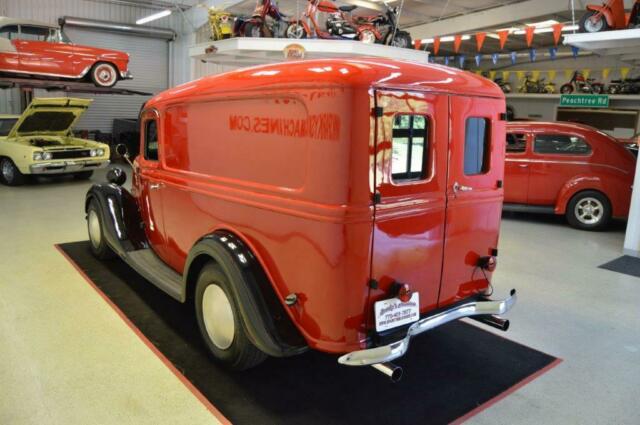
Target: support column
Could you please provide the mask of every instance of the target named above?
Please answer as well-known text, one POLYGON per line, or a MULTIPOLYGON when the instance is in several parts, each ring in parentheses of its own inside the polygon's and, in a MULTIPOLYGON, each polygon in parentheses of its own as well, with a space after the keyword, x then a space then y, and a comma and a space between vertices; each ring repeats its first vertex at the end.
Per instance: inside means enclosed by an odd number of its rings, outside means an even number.
POLYGON ((637 257, 640 257, 640 161, 637 160, 630 209, 626 231, 624 245, 624 254, 637 257))

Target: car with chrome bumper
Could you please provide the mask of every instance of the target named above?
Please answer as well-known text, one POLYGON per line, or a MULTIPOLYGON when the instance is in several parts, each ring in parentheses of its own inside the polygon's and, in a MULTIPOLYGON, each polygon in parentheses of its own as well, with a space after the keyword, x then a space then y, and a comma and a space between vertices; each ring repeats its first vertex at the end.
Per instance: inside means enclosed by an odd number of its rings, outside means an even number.
POLYGON ((0 182, 11 186, 22 185, 30 175, 51 175, 72 174, 76 179, 89 179, 95 170, 109 165, 110 149, 106 144, 74 137, 71 131, 73 126, 90 105, 93 100, 87 99, 63 98, 41 98, 33 100, 21 116, 0 115, 0 169, 0 182))

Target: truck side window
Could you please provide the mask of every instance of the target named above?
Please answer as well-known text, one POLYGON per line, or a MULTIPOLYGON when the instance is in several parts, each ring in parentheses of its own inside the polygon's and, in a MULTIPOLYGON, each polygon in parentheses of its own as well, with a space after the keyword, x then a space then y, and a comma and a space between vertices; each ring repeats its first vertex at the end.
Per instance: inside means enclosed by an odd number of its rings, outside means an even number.
POLYGON ((152 120, 147 121, 145 127, 144 151, 144 155, 145 159, 154 161, 158 161, 158 148, 157 125, 157 121, 154 119, 150 119, 152 120))
POLYGON ((580 137, 567 135, 553 134, 541 134, 536 136, 534 144, 534 152, 544 154, 555 154, 578 155, 586 155, 591 153, 591 148, 584 139, 580 137))
POLYGON ((488 171, 489 162, 488 160, 490 151, 489 146, 489 136, 488 132, 489 126, 489 120, 485 118, 469 117, 466 121, 465 136, 464 159, 464 171, 465 175, 474 175, 483 174, 488 171))
POLYGON ((521 153, 525 152, 526 148, 526 134, 508 133, 506 137, 506 153, 521 153))
POLYGON ((404 114, 399 114, 394 117, 392 133, 392 177, 394 181, 408 181, 425 179, 427 174, 426 168, 428 151, 428 118, 422 115, 404 114))

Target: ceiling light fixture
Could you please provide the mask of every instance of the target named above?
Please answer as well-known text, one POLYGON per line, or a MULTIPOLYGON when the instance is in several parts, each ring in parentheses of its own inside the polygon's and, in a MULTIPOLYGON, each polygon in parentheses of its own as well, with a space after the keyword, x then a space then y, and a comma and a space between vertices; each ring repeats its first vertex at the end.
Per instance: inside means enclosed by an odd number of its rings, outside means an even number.
POLYGON ((141 25, 161 18, 171 15, 172 11, 170 9, 166 9, 161 11, 139 19, 136 22, 137 25, 141 25))

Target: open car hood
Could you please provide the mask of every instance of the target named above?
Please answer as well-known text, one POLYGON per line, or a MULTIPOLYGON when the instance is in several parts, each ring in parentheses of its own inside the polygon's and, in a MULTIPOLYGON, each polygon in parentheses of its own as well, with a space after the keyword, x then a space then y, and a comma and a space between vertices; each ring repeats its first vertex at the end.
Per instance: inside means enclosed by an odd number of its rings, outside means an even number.
POLYGON ((66 135, 80 117, 86 110, 93 101, 90 99, 68 98, 35 98, 20 117, 9 133, 7 137, 13 137, 39 134, 48 135, 62 136, 66 135))

